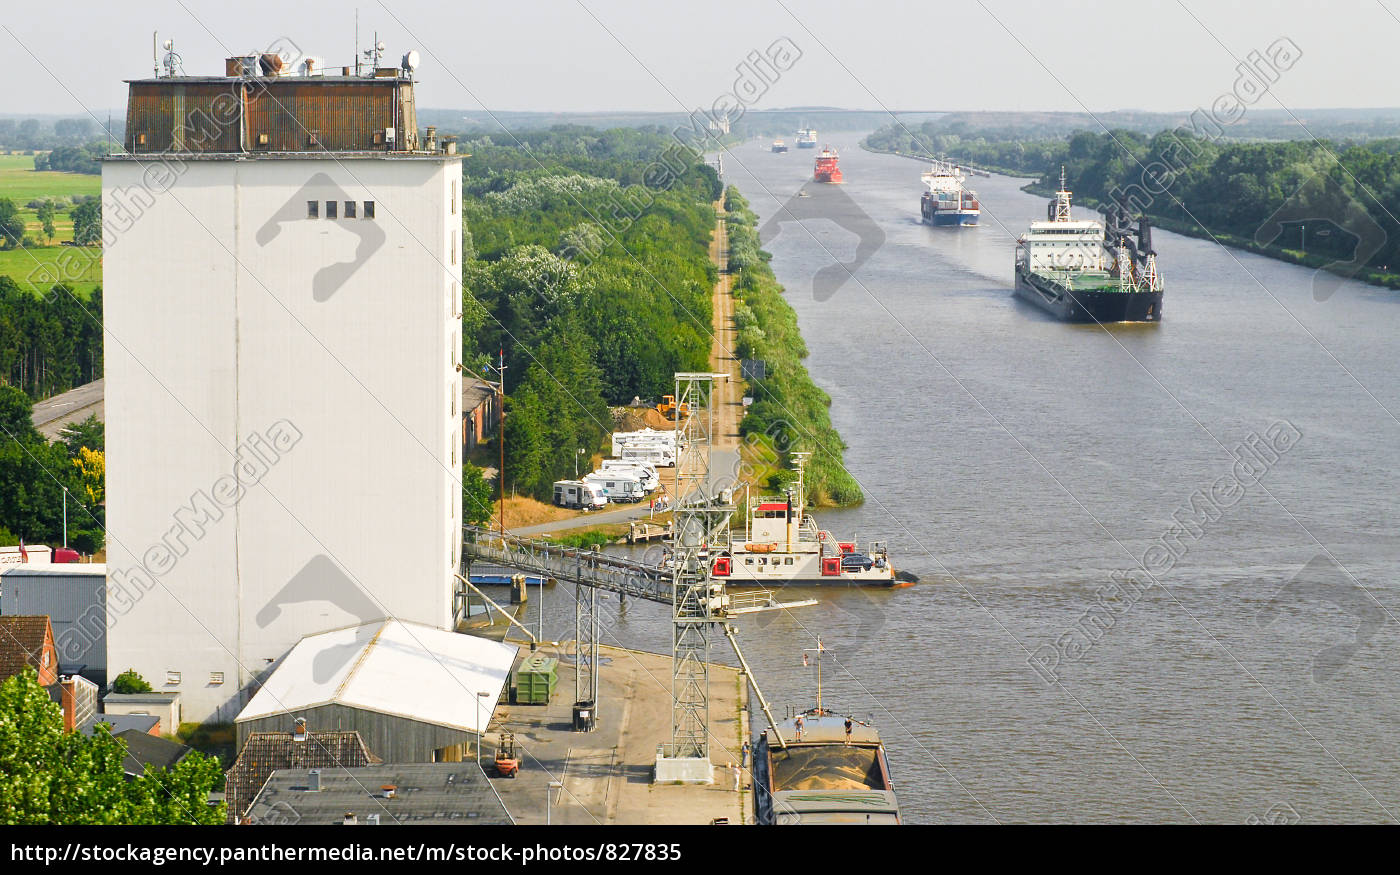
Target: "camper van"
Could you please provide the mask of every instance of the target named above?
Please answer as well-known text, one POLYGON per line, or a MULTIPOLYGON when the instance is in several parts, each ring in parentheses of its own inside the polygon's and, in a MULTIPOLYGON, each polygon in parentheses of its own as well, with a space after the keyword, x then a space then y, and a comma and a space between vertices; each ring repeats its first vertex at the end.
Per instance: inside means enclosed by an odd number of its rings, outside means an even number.
POLYGON ((605 507, 609 501, 601 488, 588 482, 567 481, 556 481, 553 485, 553 501, 555 505, 575 509, 589 510, 605 507))
POLYGON ((634 462, 645 462, 657 467, 673 467, 676 463, 676 452, 670 446, 640 443, 631 443, 623 446, 618 454, 619 460, 634 462))
POLYGON ((641 481, 644 490, 649 493, 657 489, 660 483, 660 479, 654 466, 649 462, 633 460, 609 459, 603 460, 599 469, 599 473, 605 473, 615 471, 636 473, 641 481))
POLYGON ((667 447, 674 451, 678 445, 679 433, 673 430, 660 430, 646 428, 631 432, 617 432, 612 435, 612 456, 620 457, 623 446, 637 444, 646 444, 650 445, 659 444, 667 447))
POLYGON ((643 500, 647 493, 642 484, 637 472, 613 470, 591 473, 585 476, 584 482, 592 485, 595 490, 600 490, 607 500, 613 502, 637 502, 643 500))

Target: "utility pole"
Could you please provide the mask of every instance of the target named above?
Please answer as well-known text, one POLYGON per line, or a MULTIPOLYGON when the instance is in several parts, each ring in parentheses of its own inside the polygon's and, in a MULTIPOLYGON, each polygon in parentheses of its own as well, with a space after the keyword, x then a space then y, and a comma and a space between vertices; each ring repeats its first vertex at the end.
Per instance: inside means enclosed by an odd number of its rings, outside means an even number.
POLYGON ((505 487, 504 478, 504 443, 505 439, 504 426, 504 372, 505 368, 503 356, 503 348, 498 353, 498 374, 499 380, 497 389, 499 466, 498 470, 499 510, 500 533, 504 539, 505 533, 504 510, 505 487))
POLYGON ((68 548, 67 518, 67 503, 68 489, 65 485, 63 488, 63 547, 68 548))

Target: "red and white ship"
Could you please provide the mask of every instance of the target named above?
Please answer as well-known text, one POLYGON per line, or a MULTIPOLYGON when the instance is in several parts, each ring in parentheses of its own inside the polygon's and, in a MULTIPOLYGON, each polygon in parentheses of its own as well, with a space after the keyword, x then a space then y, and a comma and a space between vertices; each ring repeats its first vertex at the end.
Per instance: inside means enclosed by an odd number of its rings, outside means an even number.
POLYGON ((843 176, 838 164, 838 153, 828 146, 823 148, 815 160, 814 171, 814 181, 821 183, 834 183, 838 184, 843 182, 843 176))

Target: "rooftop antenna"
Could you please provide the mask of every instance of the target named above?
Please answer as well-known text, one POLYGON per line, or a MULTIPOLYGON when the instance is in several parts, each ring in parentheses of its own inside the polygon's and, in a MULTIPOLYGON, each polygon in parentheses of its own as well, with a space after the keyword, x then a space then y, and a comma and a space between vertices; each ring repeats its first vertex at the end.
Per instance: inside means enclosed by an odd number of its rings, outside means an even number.
POLYGON ((359 37, 358 26, 358 8, 356 8, 354 17, 355 47, 354 55, 355 61, 355 74, 358 78, 360 74, 360 54, 358 38, 359 37))
POLYGON ((163 46, 166 50, 166 54, 163 62, 167 77, 174 77, 177 69, 183 73, 181 57, 174 50, 174 46, 173 39, 168 39, 164 41, 163 46))
POLYGON ((160 68, 158 50, 158 32, 153 31, 152 42, 152 52, 154 76, 159 79, 160 73, 160 68))

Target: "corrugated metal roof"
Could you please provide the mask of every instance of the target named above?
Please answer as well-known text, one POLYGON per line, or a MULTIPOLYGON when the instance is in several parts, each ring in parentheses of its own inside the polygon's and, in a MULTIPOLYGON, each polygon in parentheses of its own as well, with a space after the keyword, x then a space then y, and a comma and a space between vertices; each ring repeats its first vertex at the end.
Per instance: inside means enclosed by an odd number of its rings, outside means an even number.
POLYGON ((401 152, 418 150, 418 134, 412 81, 403 78, 315 77, 188 77, 130 80, 125 145, 130 154, 171 153, 175 154, 270 153, 313 150, 401 152))
POLYGON ((507 680, 518 646, 391 619, 306 637, 293 648, 235 720, 242 722, 333 703, 470 732, 484 727, 507 680), (479 699, 477 692, 488 692, 489 698, 479 699))

